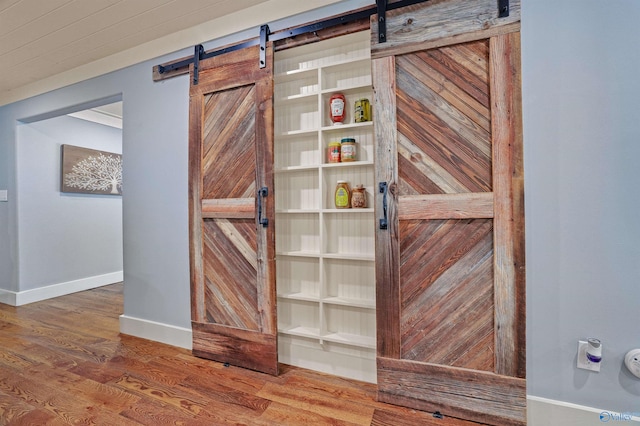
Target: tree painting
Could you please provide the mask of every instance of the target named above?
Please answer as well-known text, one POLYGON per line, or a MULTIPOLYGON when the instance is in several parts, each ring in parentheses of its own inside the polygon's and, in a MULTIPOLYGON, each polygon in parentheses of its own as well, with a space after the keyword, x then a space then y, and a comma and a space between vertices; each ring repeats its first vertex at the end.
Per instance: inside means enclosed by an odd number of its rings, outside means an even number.
POLYGON ((120 195, 122 190, 122 155, 66 145, 62 145, 62 149, 63 157, 62 192, 81 192, 86 193, 120 195))

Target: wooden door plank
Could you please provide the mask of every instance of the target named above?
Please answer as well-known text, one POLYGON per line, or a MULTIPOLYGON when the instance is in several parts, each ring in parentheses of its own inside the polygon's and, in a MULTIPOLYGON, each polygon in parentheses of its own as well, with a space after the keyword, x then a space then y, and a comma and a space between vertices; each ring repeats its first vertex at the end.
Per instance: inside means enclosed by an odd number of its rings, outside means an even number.
POLYGON ((374 81, 374 91, 373 114, 376 119, 374 124, 375 140, 375 182, 387 184, 386 203, 386 215, 382 204, 385 197, 376 188, 375 197, 376 229, 375 233, 376 255, 376 292, 377 352, 378 356, 393 357, 400 357, 400 293, 398 227, 397 206, 395 200, 398 178, 397 137, 395 61, 393 57, 389 57, 372 61, 372 81, 374 81), (386 216, 388 229, 380 229, 379 220, 386 216))
MULTIPOLYGON (((271 218, 271 222, 265 226, 258 224, 257 241, 258 246, 257 257, 257 275, 258 279, 257 298, 259 309, 258 313, 262 332, 277 336, 277 327, 275 241, 275 224, 273 220, 275 216, 273 163, 274 165, 274 114, 273 99, 274 87, 273 78, 260 79, 256 85, 256 97, 257 107, 256 126, 263 131, 257 132, 256 147, 256 180, 258 188, 267 188, 267 193, 262 199, 262 216, 267 218, 271 218)), ((265 67, 269 75, 273 74, 273 60, 268 60, 265 67)), ((267 43, 267 58, 273 58, 273 43, 267 43)), ((276 347, 276 368, 277 366, 277 345, 276 347)))
POLYGON ((232 199, 206 199, 202 200, 201 209, 203 218, 213 219, 220 218, 250 219, 255 217, 255 201, 251 198, 234 198, 232 199))
POLYGON ((494 198, 493 193, 488 192, 486 193, 435 194, 407 196, 403 195, 399 197, 399 220, 405 220, 420 219, 424 220, 431 219, 460 219, 483 218, 493 218, 494 214, 493 209, 494 198))
POLYGON ((275 375, 277 374, 277 368, 273 367, 277 364, 277 336, 241 329, 233 329, 215 324, 192 322, 194 348, 193 353, 197 356, 222 362, 228 362, 232 359, 234 365, 275 375))
POLYGON ((192 86, 189 102, 189 163, 188 167, 189 175, 189 204, 190 272, 191 302, 191 314, 193 320, 203 322, 205 317, 205 311, 203 295, 204 291, 204 278, 202 233, 202 178, 201 173, 202 151, 202 129, 204 113, 201 88, 197 86, 192 86))
POLYGON ((372 59, 390 55, 397 55, 419 50, 423 50, 487 38, 495 35, 518 31, 520 27, 520 18, 521 0, 510 0, 510 15, 505 18, 498 18, 497 0, 449 0, 447 1, 429 2, 406 7, 386 12, 386 43, 378 43, 378 34, 377 15, 372 15, 371 20, 372 59))
POLYGON ((448 416, 458 417, 493 425, 501 426, 526 424, 526 383, 524 379, 503 376, 492 373, 425 363, 405 361, 378 357, 378 398, 383 402, 413 407, 425 411, 439 411, 448 416), (430 395, 429 401, 425 400, 424 395, 430 395))
POLYGON ((494 225, 495 254, 494 258, 495 284, 495 316, 496 332, 495 353, 496 373, 513 376, 524 377, 524 313, 525 300, 524 283, 524 263, 523 228, 524 223, 521 155, 515 162, 522 143, 521 105, 520 46, 519 32, 491 38, 491 59, 492 127, 494 166, 493 175, 495 215, 494 225))

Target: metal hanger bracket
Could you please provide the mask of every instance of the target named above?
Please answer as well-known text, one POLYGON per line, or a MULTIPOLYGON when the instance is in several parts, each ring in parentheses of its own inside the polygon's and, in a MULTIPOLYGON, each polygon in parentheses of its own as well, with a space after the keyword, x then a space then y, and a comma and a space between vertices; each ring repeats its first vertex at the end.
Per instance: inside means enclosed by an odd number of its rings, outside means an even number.
POLYGON ((382 43, 386 42, 386 14, 388 2, 387 0, 376 0, 377 7, 378 25, 378 42, 382 43))
POLYGON ((194 53, 194 66, 193 85, 198 85, 199 81, 199 63, 204 53, 204 47, 200 44, 195 46, 194 53))
POLYGON ((500 18, 504 18, 509 16, 509 0, 498 0, 498 17, 500 18))
POLYGON ((268 40, 269 32, 269 27, 266 23, 260 27, 260 57, 259 68, 266 68, 266 45, 268 40))

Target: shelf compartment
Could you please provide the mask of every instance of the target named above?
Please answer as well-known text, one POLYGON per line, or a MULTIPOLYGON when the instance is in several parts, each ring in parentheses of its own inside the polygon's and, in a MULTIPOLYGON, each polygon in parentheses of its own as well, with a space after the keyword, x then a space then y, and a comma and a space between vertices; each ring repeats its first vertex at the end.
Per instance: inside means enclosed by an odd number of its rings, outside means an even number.
POLYGON ((320 208, 320 200, 319 179, 316 169, 308 170, 292 171, 286 175, 280 174, 275 174, 275 206, 276 210, 288 210, 292 209, 301 210, 315 210, 320 208))
POLYGON ((325 165, 335 166, 336 165, 348 165, 360 162, 368 162, 373 164, 374 156, 374 142, 373 127, 371 122, 365 122, 363 123, 356 123, 338 126, 334 126, 323 128, 321 137, 324 154, 322 160, 325 165), (357 156, 357 162, 334 163, 328 163, 327 154, 328 146, 330 142, 340 142, 342 138, 352 138, 356 140, 357 156))
POLYGON ((374 239, 375 223, 373 214, 364 215, 356 213, 347 212, 343 214, 332 214, 324 218, 323 236, 325 246, 322 253, 342 255, 374 256, 374 239))
POLYGON ((311 167, 316 166, 321 163, 322 159, 318 149, 318 138, 316 133, 310 133, 306 134, 301 134, 288 137, 281 137, 276 140, 274 154, 274 166, 276 170, 280 169, 284 169, 292 167, 311 167))
POLYGON ((320 338, 319 321, 319 304, 315 302, 285 299, 281 299, 277 305, 278 321, 278 332, 286 334, 311 338, 320 338))
POLYGON ((276 222, 278 230, 276 234, 276 251, 281 254, 298 253, 299 256, 304 256, 304 254, 319 253, 320 247, 319 222, 319 218, 317 214, 305 214, 287 215, 285 220, 282 214, 276 214, 276 222))
POLYGON ((333 259, 326 259, 323 264, 324 276, 324 283, 326 298, 322 300, 333 304, 346 305, 352 305, 367 308, 375 308, 375 266, 373 262, 354 262, 353 260, 333 259))
POLYGON ((371 61, 369 58, 361 59, 362 60, 322 68, 321 73, 321 86, 323 92, 332 91, 340 91, 349 90, 354 88, 371 87, 372 83, 371 76, 371 61))
POLYGON ((334 126, 330 118, 330 113, 329 102, 333 93, 340 92, 345 96, 345 118, 343 122, 345 124, 361 124, 354 121, 354 110, 355 102, 360 99, 365 98, 369 99, 370 103, 372 100, 372 88, 369 86, 365 87, 359 87, 351 89, 339 90, 333 90, 323 91, 321 96, 322 110, 322 124, 323 128, 329 126, 334 126))
POLYGON ((318 301, 320 292, 320 270, 319 259, 300 257, 281 257, 277 259, 277 265, 276 269, 278 288, 278 297, 299 300, 318 301))
POLYGON ((340 37, 340 42, 338 45, 334 39, 330 39, 294 48, 276 52, 274 64, 274 73, 277 77, 277 81, 281 81, 280 79, 293 74, 305 72, 323 67, 327 67, 370 57, 370 32, 364 31, 340 37))
MULTIPOLYGON (((335 202, 334 198, 336 185, 338 180, 343 180, 347 181, 352 189, 359 184, 364 185, 366 194, 366 207, 370 208, 374 206, 374 199, 373 195, 374 181, 373 164, 359 166, 355 163, 344 163, 354 165, 351 167, 331 167, 323 168, 323 182, 325 190, 322 196, 322 208, 327 209, 335 209, 335 202)), ((341 209, 346 212, 358 209, 341 209)))
POLYGON ((375 347, 375 314, 375 310, 356 307, 333 305, 324 305, 324 321, 321 338, 324 340, 357 346, 371 348, 375 347))
POLYGON ((276 82, 274 90, 274 97, 277 103, 284 102, 302 97, 315 96, 319 93, 320 88, 318 82, 318 76, 317 71, 313 70, 304 72, 290 73, 286 75, 275 77, 276 82))
POLYGON ((321 122, 319 108, 317 101, 310 102, 308 97, 302 98, 298 98, 284 104, 278 106, 274 115, 274 128, 276 134, 292 134, 292 132, 304 132, 318 129, 321 122))

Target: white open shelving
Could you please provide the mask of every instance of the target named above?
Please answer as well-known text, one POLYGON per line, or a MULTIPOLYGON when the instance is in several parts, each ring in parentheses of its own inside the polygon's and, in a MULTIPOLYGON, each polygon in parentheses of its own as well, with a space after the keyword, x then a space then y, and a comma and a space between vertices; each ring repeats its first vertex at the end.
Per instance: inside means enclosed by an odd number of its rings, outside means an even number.
POLYGON ((375 383, 375 277, 373 192, 374 188, 373 122, 355 123, 353 119, 354 102, 362 98, 372 99, 369 32, 360 32, 275 53, 275 158, 276 248, 278 303, 279 357, 281 362, 375 383), (338 180, 345 180, 352 186, 363 184, 366 190, 367 208, 351 209, 335 209, 334 192, 338 180), (327 144, 349 137, 357 140, 357 162, 327 163, 327 144), (346 101, 346 119, 342 125, 333 125, 329 116, 329 99, 335 91, 344 94, 346 101))

